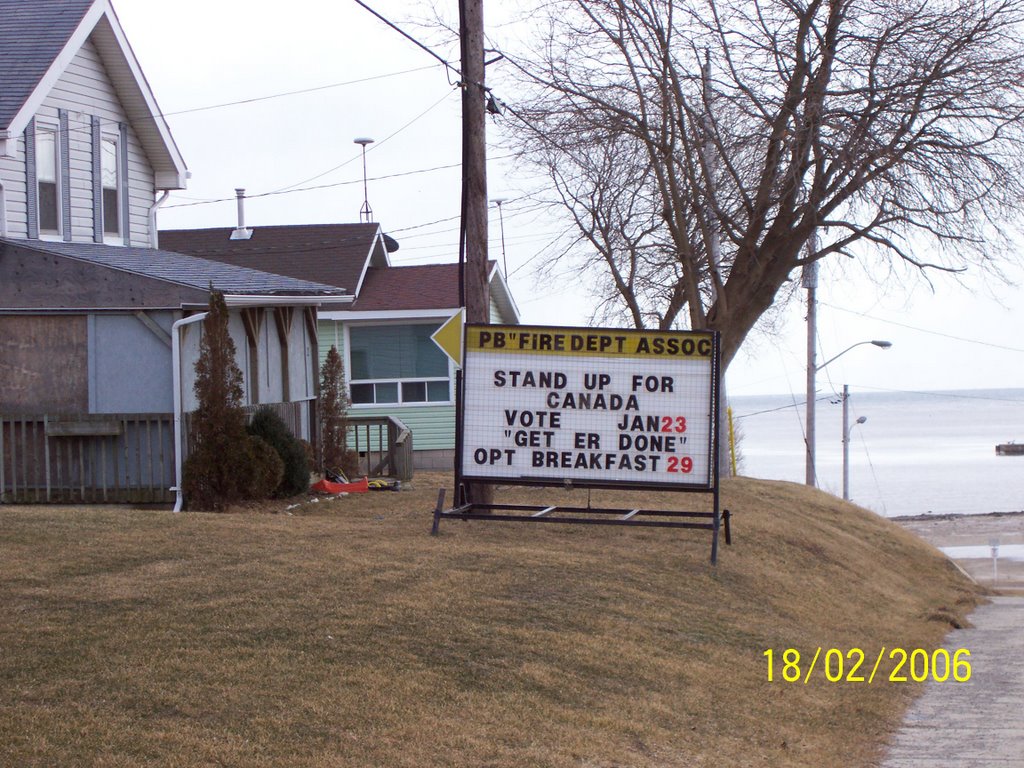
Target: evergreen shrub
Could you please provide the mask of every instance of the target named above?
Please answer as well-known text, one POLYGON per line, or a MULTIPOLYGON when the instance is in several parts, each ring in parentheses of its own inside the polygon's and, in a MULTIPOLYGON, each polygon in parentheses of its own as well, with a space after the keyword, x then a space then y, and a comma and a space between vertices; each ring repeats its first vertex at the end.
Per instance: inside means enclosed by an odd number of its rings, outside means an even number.
POLYGON ((344 364, 336 347, 332 345, 321 368, 321 385, 319 401, 320 443, 320 469, 324 472, 340 469, 347 477, 354 478, 359 471, 358 456, 347 445, 349 398, 346 389, 344 364))
POLYGON ((283 476, 273 495, 280 497, 290 497, 307 491, 309 487, 310 465, 303 442, 292 434, 283 419, 270 408, 261 408, 254 415, 247 428, 249 434, 260 438, 274 449, 283 463, 283 476))

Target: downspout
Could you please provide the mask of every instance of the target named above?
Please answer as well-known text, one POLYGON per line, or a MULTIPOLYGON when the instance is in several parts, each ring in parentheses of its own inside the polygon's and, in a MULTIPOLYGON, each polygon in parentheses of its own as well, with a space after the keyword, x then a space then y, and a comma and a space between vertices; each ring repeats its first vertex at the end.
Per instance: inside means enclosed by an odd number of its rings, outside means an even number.
POLYGON ((159 248, 158 241, 157 214, 158 209, 164 204, 171 193, 171 190, 164 190, 162 196, 155 201, 150 207, 148 213, 150 232, 150 244, 153 249, 159 248))
POLYGON ((204 320, 209 312, 203 312, 176 321, 172 326, 172 373, 173 377, 174 427, 175 487, 169 490, 176 491, 176 498, 173 512, 180 512, 183 504, 182 481, 183 468, 181 422, 182 411, 181 352, 181 341, 180 330, 183 326, 204 320))
POLYGON ((0 237, 8 237, 7 216, 6 195, 6 191, 1 179, 0 182, 0 237))

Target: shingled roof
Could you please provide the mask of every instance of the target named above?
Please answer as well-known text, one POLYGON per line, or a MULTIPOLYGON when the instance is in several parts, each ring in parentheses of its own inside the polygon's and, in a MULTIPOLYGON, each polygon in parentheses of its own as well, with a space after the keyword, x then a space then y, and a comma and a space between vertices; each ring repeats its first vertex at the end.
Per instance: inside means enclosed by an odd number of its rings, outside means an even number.
POLYGON ((350 308, 354 311, 414 310, 427 309, 451 309, 459 306, 459 294, 458 285, 459 271, 457 263, 368 269, 361 292, 350 308))
POLYGON ((160 245, 165 248, 203 258, 305 280, 311 280, 345 289, 352 296, 359 290, 367 266, 388 266, 384 237, 377 223, 351 223, 254 227, 250 240, 230 240, 231 228, 188 230, 162 230, 159 234, 160 245))
POLYGON ((165 250, 86 243, 74 243, 13 239, 0 239, 0 244, 6 243, 39 252, 57 255, 124 272, 160 280, 186 287, 207 290, 211 287, 228 295, 297 296, 338 297, 344 295, 345 291, 334 286, 230 265, 165 250))
POLYGON ((32 93, 93 4, 93 0, 0 0, 0 130, 8 128, 16 114, 32 93))

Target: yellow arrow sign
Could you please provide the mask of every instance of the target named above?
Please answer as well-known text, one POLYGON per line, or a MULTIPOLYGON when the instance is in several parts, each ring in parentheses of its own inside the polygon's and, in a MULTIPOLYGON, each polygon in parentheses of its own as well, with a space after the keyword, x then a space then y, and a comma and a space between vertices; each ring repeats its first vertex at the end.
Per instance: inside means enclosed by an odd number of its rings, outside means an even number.
POLYGON ((463 346, 464 308, 458 310, 455 314, 442 325, 438 329, 431 337, 432 341, 450 358, 457 367, 462 368, 463 346))

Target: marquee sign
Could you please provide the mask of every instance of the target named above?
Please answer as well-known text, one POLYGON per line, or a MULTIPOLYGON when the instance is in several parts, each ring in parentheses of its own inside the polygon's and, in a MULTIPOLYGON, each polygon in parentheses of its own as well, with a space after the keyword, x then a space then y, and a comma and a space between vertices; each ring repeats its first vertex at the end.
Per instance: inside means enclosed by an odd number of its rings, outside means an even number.
MULTIPOLYGON (((640 526, 710 530, 712 563, 716 563, 720 528, 724 528, 726 544, 730 543, 730 512, 721 509, 716 454, 720 389, 719 343, 717 333, 528 326, 466 325, 460 350, 463 367, 458 380, 458 420, 456 438, 455 507, 445 510, 445 488, 440 489, 431 532, 438 534, 441 519, 640 526), (552 504, 541 506, 486 501, 487 495, 474 496, 472 483, 644 489, 711 493, 711 511, 605 507, 552 504)), ((454 359, 455 346, 450 338, 445 346, 454 359)))
POLYGON ((459 457, 462 478, 489 482, 606 487, 633 486, 669 490, 712 490, 715 479, 714 446, 718 359, 716 336, 708 332, 655 331, 527 326, 467 325, 466 332, 459 457))

